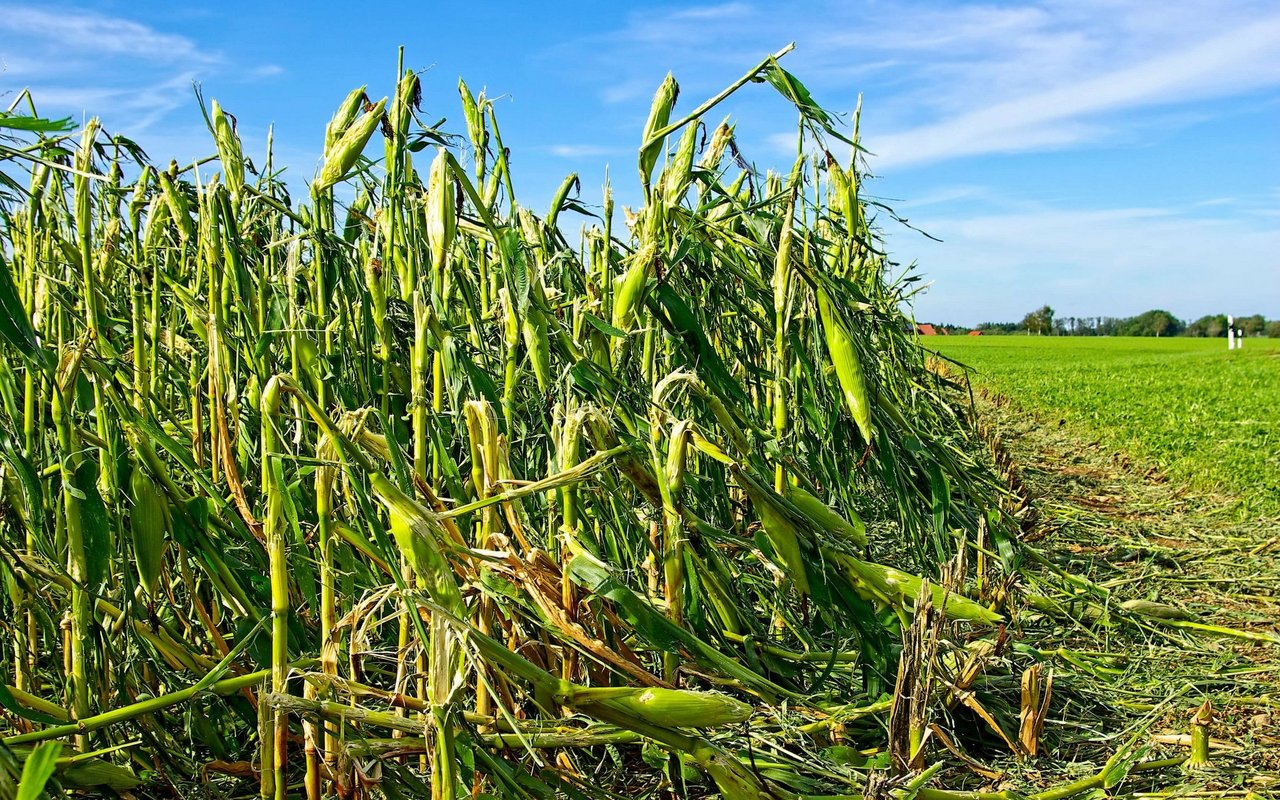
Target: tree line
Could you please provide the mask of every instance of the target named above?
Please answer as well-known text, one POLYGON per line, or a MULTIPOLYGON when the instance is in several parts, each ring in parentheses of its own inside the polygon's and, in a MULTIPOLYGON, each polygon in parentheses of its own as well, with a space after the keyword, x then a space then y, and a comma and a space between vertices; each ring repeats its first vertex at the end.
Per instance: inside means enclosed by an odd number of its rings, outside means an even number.
MULTIPOLYGON (((1152 336, 1226 337, 1228 328, 1228 320, 1225 314, 1205 315, 1193 321, 1185 321, 1162 309, 1153 309, 1131 317, 1093 316, 1089 317, 1059 316, 1048 304, 1027 313, 1020 322, 983 322, 975 329, 987 334, 1016 334, 1078 336, 1152 336)), ((1249 337, 1263 336, 1280 338, 1280 319, 1267 320, 1262 314, 1234 318, 1237 332, 1249 337)), ((934 327, 952 334, 963 334, 971 330, 965 327, 941 324, 934 327)))

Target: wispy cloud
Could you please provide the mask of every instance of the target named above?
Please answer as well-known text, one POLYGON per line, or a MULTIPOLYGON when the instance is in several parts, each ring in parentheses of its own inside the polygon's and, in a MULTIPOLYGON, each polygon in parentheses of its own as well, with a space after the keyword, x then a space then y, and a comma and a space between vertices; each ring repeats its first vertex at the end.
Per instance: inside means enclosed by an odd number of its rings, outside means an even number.
MULTIPOLYGON (((652 65, 670 66, 695 93, 736 75, 731 73, 794 38, 798 45, 788 64, 826 105, 852 107, 856 94, 865 91, 870 112, 864 134, 877 169, 900 169, 975 155, 1057 150, 1154 134, 1138 111, 1194 109, 1196 104, 1280 85, 1280 10, 1265 0, 1199 0, 1159 7, 1142 0, 1040 0, 1020 6, 916 0, 894 4, 829 2, 800 4, 730 3, 632 11, 621 28, 573 46, 593 62, 583 77, 611 105, 646 99, 662 76, 652 65)), ((791 149, 794 140, 762 130, 755 138, 767 146, 791 149)), ((1162 118, 1161 127, 1190 125, 1203 117, 1162 118)))
POLYGON ((616 155, 622 152, 619 148, 587 144, 556 144, 548 147, 547 152, 554 156, 562 158, 576 158, 599 157, 616 155))
POLYGON ((990 319, 1016 319, 1047 301, 1064 314, 1124 316, 1159 306, 1186 318, 1213 312, 1274 314, 1280 307, 1280 230, 1262 220, 1208 218, 1176 208, 1135 207, 1089 210, 1035 207, 1007 213, 931 217, 926 227, 944 241, 911 246, 929 265, 928 274, 937 287, 916 304, 921 318, 973 324, 990 319))
POLYGON ((130 18, 76 7, 57 8, 19 4, 6 6, 0 16, 0 103, 9 104, 20 90, 29 89, 38 111, 51 116, 100 116, 108 127, 148 141, 152 149, 165 152, 188 149, 184 145, 203 132, 167 124, 172 112, 193 107, 192 84, 219 75, 246 81, 270 79, 282 73, 280 66, 233 63, 220 52, 203 46, 192 36, 166 31, 130 18))
MULTIPOLYGON (((28 38, 27 44, 38 50, 57 53, 61 58, 76 61, 88 56, 126 55, 133 59, 155 62, 209 62, 218 60, 218 56, 203 51, 188 37, 158 31, 146 25, 123 18, 106 16, 97 12, 71 9, 55 11, 44 6, 9 5, 0 17, 0 31, 28 38)), ((46 70, 49 64, 41 64, 46 70)))
POLYGON ((1126 121, 1106 116, 1158 105, 1190 103, 1199 100, 1230 96, 1280 82, 1280 14, 1231 28, 1194 45, 1153 53, 1129 65, 1080 72, 1033 92, 991 103, 920 126, 875 137, 868 142, 881 168, 921 163, 969 155, 1056 148, 1088 142, 1104 136, 1126 121))

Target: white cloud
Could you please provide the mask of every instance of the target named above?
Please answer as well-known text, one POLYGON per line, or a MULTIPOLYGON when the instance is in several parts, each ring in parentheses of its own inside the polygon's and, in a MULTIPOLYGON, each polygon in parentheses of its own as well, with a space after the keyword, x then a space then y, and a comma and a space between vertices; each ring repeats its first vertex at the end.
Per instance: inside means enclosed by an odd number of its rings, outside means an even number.
POLYGON ((557 144, 549 146, 547 150, 550 154, 562 158, 600 157, 614 155, 620 152, 619 148, 586 144, 557 144))
POLYGON ((0 14, 0 103, 9 104, 23 88, 29 90, 38 112, 49 116, 100 117, 108 129, 147 143, 148 150, 167 156, 179 152, 190 153, 193 140, 204 135, 200 127, 173 125, 169 118, 174 111, 195 111, 193 84, 215 76, 246 80, 263 80, 283 73, 281 66, 231 63, 222 53, 203 47, 192 37, 159 29, 124 16, 110 16, 95 10, 70 7, 58 9, 22 4, 6 6, 0 14))
POLYGON ((1101 138, 1118 122, 1096 124, 1101 115, 1170 103, 1180 104, 1208 98, 1229 96, 1280 82, 1280 14, 1238 26, 1189 47, 1156 54, 1122 67, 1084 73, 1034 93, 979 106, 973 110, 903 131, 868 138, 868 148, 877 153, 876 165, 881 169, 969 155, 1057 148, 1101 138))
POLYGON ((134 59, 164 62, 217 61, 216 56, 201 51, 192 40, 184 36, 164 33, 142 24, 123 18, 109 17, 95 12, 79 10, 53 11, 45 7, 10 5, 0 17, 0 30, 28 38, 43 49, 56 51, 64 58, 75 60, 92 55, 126 55, 134 59))
POLYGON ((972 324, 993 319, 1018 319, 1029 310, 1048 302, 1064 315, 1132 315, 1157 306, 1185 318, 1216 312, 1280 316, 1280 231, 1271 225, 1240 219, 1207 218, 1169 208, 1125 208, 1090 210, 1040 208, 1008 213, 938 216, 922 224, 943 243, 910 244, 928 266, 923 272, 936 286, 916 302, 919 318, 972 324))
MULTIPOLYGON (((562 56, 570 55, 605 102, 613 105, 646 101, 668 67, 680 78, 686 98, 718 89, 748 65, 794 38, 799 46, 786 62, 824 104, 851 109, 858 92, 866 91, 868 115, 863 137, 880 171, 982 154, 1056 150, 1154 135, 1137 112, 1190 110, 1195 104, 1280 85, 1280 12, 1271 0, 1195 0, 1169 5, 1137 0, 1043 0, 1013 7, 989 3, 953 4, 927 0, 891 3, 826 1, 800 4, 727 3, 632 11, 618 30, 569 44, 562 56)), ((774 152, 794 147, 790 139, 761 132, 755 136, 774 152)), ((737 98, 738 107, 759 107, 768 91, 754 91, 737 98)), ((1162 119, 1162 128, 1192 125, 1198 116, 1162 119)))

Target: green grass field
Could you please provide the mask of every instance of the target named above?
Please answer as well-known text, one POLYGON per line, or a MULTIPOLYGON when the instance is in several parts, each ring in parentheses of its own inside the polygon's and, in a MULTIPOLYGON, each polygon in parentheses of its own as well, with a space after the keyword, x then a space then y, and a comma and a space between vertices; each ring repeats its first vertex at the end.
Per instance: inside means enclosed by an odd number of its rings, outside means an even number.
POLYGON ((1084 431, 1107 447, 1114 448, 1195 489, 1236 500, 1244 510, 1280 516, 1280 339, 1250 339, 1242 351, 1227 351, 1225 340, 1183 339, 993 336, 985 337, 935 337, 924 340, 927 346, 976 370, 975 382, 1010 396, 1026 408, 1040 410, 1084 431))

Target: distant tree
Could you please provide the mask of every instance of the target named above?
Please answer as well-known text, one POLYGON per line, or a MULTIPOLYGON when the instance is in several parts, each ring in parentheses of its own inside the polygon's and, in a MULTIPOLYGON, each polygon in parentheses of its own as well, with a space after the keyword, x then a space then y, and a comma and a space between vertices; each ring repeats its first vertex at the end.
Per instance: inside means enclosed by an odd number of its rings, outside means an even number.
POLYGON ((1175 335, 1183 330, 1183 322, 1168 312, 1160 309, 1154 309, 1123 321, 1120 327, 1120 335, 1131 336, 1154 336, 1175 335))
POLYGON ((1249 336, 1257 336, 1262 335, 1266 325, 1266 321, 1264 317, 1258 314, 1246 317, 1237 317, 1235 321, 1238 330, 1242 331, 1249 336))
POLYGON ((1121 331, 1127 320, 1122 318, 1108 317, 1096 317, 1095 335, 1108 336, 1123 335, 1121 331))
POLYGON ((1280 320, 1272 320, 1267 323, 1265 330, 1266 336, 1273 338, 1280 338, 1280 320))
POLYGON ((1045 305, 1027 314, 1022 321, 1022 327, 1029 332, 1039 335, 1052 331, 1054 318, 1054 311, 1050 306, 1045 305))
POLYGON ((1190 336, 1215 338, 1225 336, 1227 325, 1226 315, 1221 314, 1215 315, 1206 315, 1196 320, 1187 326, 1185 333, 1190 336))
POLYGON ((988 333, 1012 333, 1019 329, 1018 323, 1010 322, 982 322, 975 329, 988 333))

